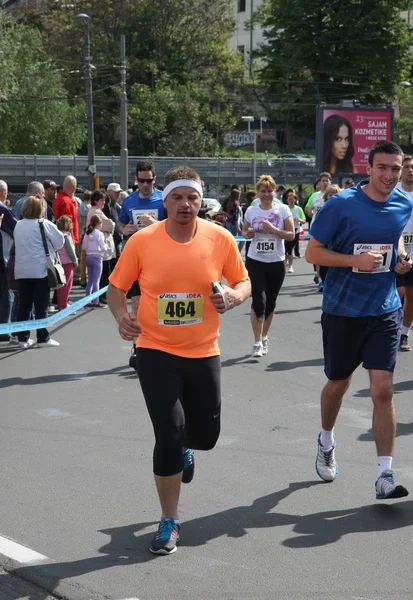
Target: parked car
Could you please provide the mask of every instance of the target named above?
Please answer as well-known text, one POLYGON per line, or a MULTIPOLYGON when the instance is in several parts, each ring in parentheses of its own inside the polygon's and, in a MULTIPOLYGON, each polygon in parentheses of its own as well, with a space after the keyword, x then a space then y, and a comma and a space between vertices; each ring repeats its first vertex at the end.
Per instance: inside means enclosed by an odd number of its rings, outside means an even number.
POLYGON ((203 198, 203 202, 205 207, 205 211, 207 215, 211 218, 216 214, 218 214, 221 209, 221 204, 217 199, 209 198, 203 198))

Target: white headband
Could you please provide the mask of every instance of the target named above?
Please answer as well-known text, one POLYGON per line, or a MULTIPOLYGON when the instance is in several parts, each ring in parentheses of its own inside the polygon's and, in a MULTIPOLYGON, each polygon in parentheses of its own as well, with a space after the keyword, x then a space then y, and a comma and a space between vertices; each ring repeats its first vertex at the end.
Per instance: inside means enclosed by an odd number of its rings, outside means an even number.
POLYGON ((202 200, 203 196, 203 192, 202 187, 200 183, 194 180, 188 179, 178 179, 173 181, 166 186, 163 191, 163 201, 172 190, 178 187, 190 187, 196 190, 199 194, 202 200))

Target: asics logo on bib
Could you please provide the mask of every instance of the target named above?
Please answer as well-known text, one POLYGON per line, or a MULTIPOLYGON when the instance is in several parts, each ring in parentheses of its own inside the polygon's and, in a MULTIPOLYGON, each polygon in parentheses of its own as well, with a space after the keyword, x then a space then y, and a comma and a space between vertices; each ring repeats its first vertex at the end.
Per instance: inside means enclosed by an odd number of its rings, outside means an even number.
MULTIPOLYGON (((356 250, 364 250, 369 251, 367 250, 372 250, 373 246, 374 245, 368 244, 370 245, 358 244, 360 245, 356 245, 356 250)), ((386 244, 384 245, 379 245, 379 249, 377 250, 389 250, 392 248, 392 244, 386 244)))
MULTIPOLYGON (((161 299, 165 298, 166 299, 176 299, 180 298, 182 295, 177 293, 175 294, 168 293, 163 294, 159 295, 160 300, 161 299)), ((204 297, 200 294, 194 293, 185 293, 184 296, 189 299, 195 299, 204 297)))

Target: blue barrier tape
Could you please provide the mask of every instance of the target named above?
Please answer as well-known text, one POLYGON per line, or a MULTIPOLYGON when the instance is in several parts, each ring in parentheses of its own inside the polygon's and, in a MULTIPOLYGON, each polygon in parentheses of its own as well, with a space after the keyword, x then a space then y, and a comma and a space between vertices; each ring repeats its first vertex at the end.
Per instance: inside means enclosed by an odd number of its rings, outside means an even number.
MULTIPOLYGON (((236 235, 238 236, 234 236, 236 241, 252 241, 251 237, 250 239, 246 238, 236 235)), ((304 240, 309 240, 311 236, 307 233, 305 233, 300 237, 301 241, 303 236, 304 237, 304 240)))
POLYGON ((47 328, 66 318, 87 304, 107 291, 108 286, 106 286, 83 298, 48 318, 28 321, 7 323, 8 324, 0 324, 0 335, 13 333, 30 330, 29 331, 38 329, 47 328))

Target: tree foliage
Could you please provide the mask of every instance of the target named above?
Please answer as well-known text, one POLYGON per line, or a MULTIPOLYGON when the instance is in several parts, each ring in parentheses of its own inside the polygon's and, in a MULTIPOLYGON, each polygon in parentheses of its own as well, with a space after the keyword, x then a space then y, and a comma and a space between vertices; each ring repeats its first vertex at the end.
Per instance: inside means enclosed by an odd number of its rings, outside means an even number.
POLYGON ((400 11, 410 8, 409 0, 309 0, 265 0, 254 18, 263 25, 265 42, 255 56, 261 60, 260 79, 270 88, 267 100, 276 102, 278 115, 304 122, 310 117, 313 122, 314 107, 321 102, 337 104, 343 99, 354 98, 364 104, 383 104, 395 97, 398 83, 410 75, 412 56, 409 46, 411 40, 407 24, 400 16, 400 11))
POLYGON ((74 103, 68 100, 68 93, 63 84, 61 73, 47 54, 39 31, 31 26, 15 20, 0 11, 1 52, 0 57, 0 120, 1 126, 0 153, 43 154, 57 153, 66 154, 74 153, 82 144, 86 135, 83 102, 78 100, 74 103))
POLYGON ((39 27, 48 43, 51 54, 65 70, 66 86, 70 94, 82 95, 84 83, 82 78, 84 25, 75 18, 79 12, 90 15, 91 50, 93 66, 93 86, 96 148, 98 153, 119 151, 119 89, 120 33, 126 35, 127 79, 129 105, 129 154, 157 154, 181 151, 185 154, 203 154, 213 152, 224 128, 234 123, 233 115, 236 111, 228 100, 228 95, 237 92, 243 76, 244 67, 238 54, 230 51, 230 39, 235 23, 231 4, 226 0, 99 0, 77 0, 76 4, 43 0, 44 10, 40 15, 27 4, 24 10, 25 18, 30 18, 39 27))

